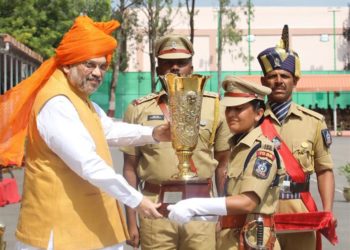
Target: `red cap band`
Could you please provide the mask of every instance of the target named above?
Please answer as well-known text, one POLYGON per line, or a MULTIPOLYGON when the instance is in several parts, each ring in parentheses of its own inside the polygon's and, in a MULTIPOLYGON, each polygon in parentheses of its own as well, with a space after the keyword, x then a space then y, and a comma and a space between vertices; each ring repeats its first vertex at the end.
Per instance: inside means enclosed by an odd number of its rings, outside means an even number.
POLYGON ((245 97, 249 98, 250 97, 254 98, 258 98, 258 95, 256 94, 240 93, 225 92, 224 96, 233 97, 245 97))
POLYGON ((173 49, 164 50, 160 51, 159 54, 160 55, 171 53, 181 53, 190 54, 191 56, 191 52, 188 50, 184 49, 180 49, 172 48, 173 49))

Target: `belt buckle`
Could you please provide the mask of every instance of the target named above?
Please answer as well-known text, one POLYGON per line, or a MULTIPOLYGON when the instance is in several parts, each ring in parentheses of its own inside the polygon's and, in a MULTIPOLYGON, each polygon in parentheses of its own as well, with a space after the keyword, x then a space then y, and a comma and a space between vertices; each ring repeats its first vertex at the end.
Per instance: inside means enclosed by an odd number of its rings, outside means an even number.
POLYGON ((281 191, 284 193, 292 193, 291 190, 291 186, 290 188, 291 184, 291 181, 287 180, 284 180, 281 187, 281 191))

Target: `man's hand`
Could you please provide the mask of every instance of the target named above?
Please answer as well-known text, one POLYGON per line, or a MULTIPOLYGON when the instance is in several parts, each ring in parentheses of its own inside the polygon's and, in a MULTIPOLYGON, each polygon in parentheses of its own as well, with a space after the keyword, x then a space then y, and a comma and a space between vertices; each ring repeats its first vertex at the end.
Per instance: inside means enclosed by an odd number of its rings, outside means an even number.
POLYGON ((148 198, 144 197, 140 203, 135 209, 139 214, 142 217, 150 219, 155 219, 164 217, 156 210, 161 206, 161 203, 156 204, 149 200, 148 198))
POLYGON ((127 244, 131 246, 136 249, 138 248, 140 243, 139 232, 137 225, 132 224, 134 225, 129 224, 128 226, 128 230, 130 238, 130 239, 126 241, 126 245, 127 244))
POLYGON ((169 121, 168 123, 156 126, 153 131, 152 135, 155 140, 159 142, 164 141, 171 141, 170 125, 169 121))

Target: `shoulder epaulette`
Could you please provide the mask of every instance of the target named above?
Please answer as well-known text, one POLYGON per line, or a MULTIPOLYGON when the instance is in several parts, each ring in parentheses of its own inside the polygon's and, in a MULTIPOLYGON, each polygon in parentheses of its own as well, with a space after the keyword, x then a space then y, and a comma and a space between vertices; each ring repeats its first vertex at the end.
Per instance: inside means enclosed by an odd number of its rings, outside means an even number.
POLYGON ((204 91, 203 94, 203 96, 215 98, 218 98, 219 97, 218 93, 214 92, 212 92, 204 91))
POLYGON ((314 117, 320 120, 324 120, 324 116, 323 115, 312 110, 311 110, 299 105, 297 105, 297 108, 304 113, 305 113, 314 117))
POLYGON ((151 93, 151 94, 144 96, 134 100, 132 103, 132 104, 136 106, 144 102, 157 98, 160 95, 157 93, 151 93))

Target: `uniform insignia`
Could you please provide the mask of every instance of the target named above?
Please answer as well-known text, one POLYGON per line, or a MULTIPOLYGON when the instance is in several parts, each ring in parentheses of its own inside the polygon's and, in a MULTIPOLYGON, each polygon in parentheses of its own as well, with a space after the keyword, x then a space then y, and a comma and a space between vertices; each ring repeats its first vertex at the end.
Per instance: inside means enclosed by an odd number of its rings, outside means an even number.
POLYGON ((274 161, 275 157, 273 153, 269 151, 265 151, 259 150, 261 151, 257 151, 257 157, 260 158, 266 158, 270 160, 270 161, 274 161))
POLYGON ((279 137, 275 136, 277 137, 275 137, 272 139, 272 143, 273 143, 275 148, 278 149, 280 148, 281 144, 281 139, 280 141, 279 137))
POLYGON ((176 41, 172 41, 171 45, 172 49, 176 49, 177 47, 177 45, 176 41))
POLYGON ((157 120, 164 120, 164 115, 148 115, 147 118, 148 121, 157 120))
POLYGON ((234 86, 232 82, 229 82, 226 87, 226 91, 231 92, 234 90, 234 86))
POLYGON ((207 125, 207 121, 205 120, 201 120, 200 122, 200 126, 204 126, 203 127, 207 125))
POLYGON ((144 102, 157 98, 160 94, 152 93, 146 96, 141 97, 137 99, 136 99, 132 102, 134 106, 136 106, 144 102))
POLYGON ((327 147, 331 147, 330 146, 332 143, 332 137, 329 130, 328 129, 325 129, 321 130, 321 131, 323 139, 324 142, 327 147))
POLYGON ((277 67, 281 67, 281 63, 279 58, 275 58, 274 63, 276 68, 277 67))
POLYGON ((254 165, 254 169, 253 171, 256 177, 260 178, 261 179, 267 179, 269 175, 271 167, 272 164, 267 160, 261 159, 262 158, 257 158, 254 165))

